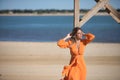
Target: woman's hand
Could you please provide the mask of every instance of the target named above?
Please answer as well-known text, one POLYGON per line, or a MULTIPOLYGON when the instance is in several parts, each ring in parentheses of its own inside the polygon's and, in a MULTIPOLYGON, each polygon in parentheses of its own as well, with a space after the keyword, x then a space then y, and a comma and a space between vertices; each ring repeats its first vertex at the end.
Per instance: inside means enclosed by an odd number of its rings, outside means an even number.
POLYGON ((68 35, 64 38, 62 39, 66 40, 70 38, 71 38, 70 32, 69 34, 66 34, 68 35))
POLYGON ((85 36, 85 34, 86 33, 82 32, 82 35, 85 36))
POLYGON ((65 37, 70 38, 71 38, 71 33, 68 33, 70 34, 66 34, 68 35, 65 37))

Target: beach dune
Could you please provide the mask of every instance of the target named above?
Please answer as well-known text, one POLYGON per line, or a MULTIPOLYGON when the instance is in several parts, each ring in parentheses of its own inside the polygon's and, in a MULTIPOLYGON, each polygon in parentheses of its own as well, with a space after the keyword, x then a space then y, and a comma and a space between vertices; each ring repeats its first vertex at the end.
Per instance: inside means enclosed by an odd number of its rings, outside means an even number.
MULTIPOLYGON (((61 72, 63 68, 63 66, 68 64, 70 59, 70 56, 69 49, 62 49, 58 47, 56 42, 9 42, 1 41, 0 44, 0 80, 59 80, 61 77, 61 72)), ((119 80, 120 78, 119 73, 120 75, 120 43, 91 43, 86 46, 85 55, 84 54, 87 67, 87 80, 119 80)))

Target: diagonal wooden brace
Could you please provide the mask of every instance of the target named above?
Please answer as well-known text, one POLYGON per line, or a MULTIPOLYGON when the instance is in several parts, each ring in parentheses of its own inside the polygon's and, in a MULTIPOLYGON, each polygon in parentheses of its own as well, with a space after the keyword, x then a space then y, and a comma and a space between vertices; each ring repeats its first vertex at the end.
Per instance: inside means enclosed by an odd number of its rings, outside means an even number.
POLYGON ((108 5, 109 0, 95 0, 97 3, 89 12, 82 17, 82 20, 81 18, 79 22, 79 0, 74 0, 74 27, 81 27, 82 26, 92 17, 102 8, 104 8, 108 13, 109 14, 119 23, 120 23, 120 13, 115 10, 109 3, 108 5))
POLYGON ((87 21, 97 13, 100 9, 104 7, 104 5, 108 3, 109 0, 101 0, 103 1, 99 1, 88 13, 83 16, 79 23, 79 27, 83 26, 87 21))
POLYGON ((106 3, 105 7, 108 13, 119 23, 120 23, 120 13, 115 10, 111 5, 107 4, 106 3))
MULTIPOLYGON (((120 22, 120 13, 115 10, 111 5, 107 3, 108 4, 105 4, 104 8, 108 13, 109 14, 113 17, 113 19, 117 21, 119 24, 120 22)), ((96 2, 101 1, 103 0, 95 0, 96 2)))

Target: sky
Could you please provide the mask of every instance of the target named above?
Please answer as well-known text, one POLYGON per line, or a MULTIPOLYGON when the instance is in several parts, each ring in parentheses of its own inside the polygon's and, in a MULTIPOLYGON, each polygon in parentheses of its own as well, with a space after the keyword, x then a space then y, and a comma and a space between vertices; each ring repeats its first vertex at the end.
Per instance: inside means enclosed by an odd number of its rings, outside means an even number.
MULTIPOLYGON (((73 6, 74 0, 0 0, 0 10, 8 9, 12 10, 10 9, 30 9, 34 10, 39 9, 60 9, 58 10, 66 9, 70 9, 70 10, 74 8, 73 6)), ((80 9, 90 9, 97 4, 96 3, 94 0, 93 0, 80 0, 80 9)), ((120 5, 120 0, 109 0, 109 3, 116 9, 120 8, 119 3, 120 5)))

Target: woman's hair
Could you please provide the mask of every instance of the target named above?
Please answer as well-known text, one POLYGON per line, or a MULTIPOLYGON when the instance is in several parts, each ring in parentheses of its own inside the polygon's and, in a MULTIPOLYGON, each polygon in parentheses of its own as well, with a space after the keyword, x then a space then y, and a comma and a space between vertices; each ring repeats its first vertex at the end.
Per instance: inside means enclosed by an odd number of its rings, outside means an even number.
POLYGON ((78 27, 74 27, 76 28, 73 28, 72 33, 70 34, 73 38, 75 36, 78 30, 81 30, 82 32, 82 29, 78 27))
POLYGON ((78 30, 81 30, 82 32, 82 29, 78 27, 74 27, 76 28, 73 28, 71 35, 70 33, 72 42, 75 42, 75 37, 77 33, 78 30))

